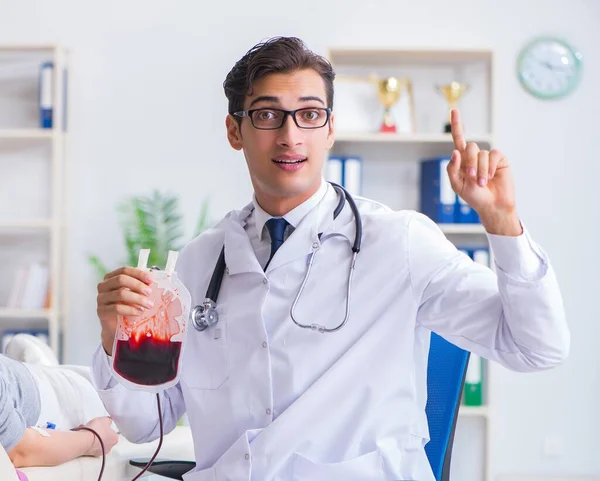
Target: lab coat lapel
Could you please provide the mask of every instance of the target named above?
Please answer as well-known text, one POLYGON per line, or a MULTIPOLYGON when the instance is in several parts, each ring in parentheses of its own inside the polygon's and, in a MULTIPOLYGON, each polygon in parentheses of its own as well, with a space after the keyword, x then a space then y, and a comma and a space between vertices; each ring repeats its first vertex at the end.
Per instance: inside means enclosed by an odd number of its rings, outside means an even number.
MULTIPOLYGON (((319 233, 324 233, 323 237, 331 233, 343 234, 348 240, 352 239, 355 232, 352 213, 347 202, 343 210, 334 222, 333 212, 339 200, 335 191, 330 185, 326 194, 319 204, 306 216, 278 250, 267 268, 268 272, 300 258, 306 257, 320 247, 319 233)), ((244 228, 247 220, 252 213, 253 205, 251 202, 241 210, 233 212, 225 225, 225 259, 229 275, 247 272, 256 272, 263 273, 249 238, 244 228)))
POLYGON ((297 259, 308 256, 314 249, 320 245, 319 239, 315 229, 308 223, 304 219, 300 224, 277 251, 268 266, 266 271, 267 273, 297 259))
POLYGON ((329 186, 325 196, 313 210, 309 212, 275 254, 267 269, 268 272, 301 258, 306 257, 320 247, 321 243, 319 237, 319 233, 325 233, 333 231, 346 210, 347 205, 334 224, 333 213, 338 201, 338 197, 333 187, 329 186))
POLYGON ((251 213, 253 204, 249 204, 241 210, 234 213, 230 216, 229 221, 225 226, 225 259, 228 272, 231 275, 247 272, 258 272, 262 274, 263 270, 259 263, 249 238, 244 228, 247 219, 251 213))

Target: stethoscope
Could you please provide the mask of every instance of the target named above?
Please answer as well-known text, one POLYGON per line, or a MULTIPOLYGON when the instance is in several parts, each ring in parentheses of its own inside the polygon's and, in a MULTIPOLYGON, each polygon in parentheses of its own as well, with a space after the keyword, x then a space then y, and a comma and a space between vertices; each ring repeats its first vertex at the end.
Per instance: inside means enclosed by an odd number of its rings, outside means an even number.
MULTIPOLYGON (((334 220, 343 209, 347 200, 352 210, 355 222, 355 236, 352 248, 352 257, 349 270, 347 287, 344 319, 339 325, 333 328, 327 328, 318 324, 305 325, 299 322, 295 315, 295 311, 310 274, 315 258, 315 250, 310 255, 307 271, 290 310, 290 315, 294 323, 299 327, 316 331, 321 333, 338 331, 345 325, 349 317, 350 303, 350 294, 354 269, 357 256, 360 250, 362 238, 362 220, 355 202, 349 192, 337 184, 330 182, 339 197, 339 201, 333 216, 334 220)), ((194 307, 190 314, 191 321, 196 330, 203 331, 210 327, 214 327, 218 322, 217 299, 226 268, 224 246, 221 251, 211 278, 203 303, 194 307)), ((318 233, 319 241, 323 233, 318 233)))

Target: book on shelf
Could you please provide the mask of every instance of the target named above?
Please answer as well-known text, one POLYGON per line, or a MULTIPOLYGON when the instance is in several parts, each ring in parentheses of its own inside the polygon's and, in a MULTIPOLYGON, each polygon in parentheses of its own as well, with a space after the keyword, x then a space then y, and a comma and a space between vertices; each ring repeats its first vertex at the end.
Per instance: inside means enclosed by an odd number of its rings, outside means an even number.
POLYGON ((483 359, 479 356, 471 352, 469 359, 465 379, 463 394, 463 405, 467 406, 478 407, 483 406, 483 359))
POLYGON ((43 62, 40 67, 39 90, 38 96, 39 102, 40 128, 47 129, 53 129, 53 87, 54 67, 53 62, 43 62))
MULTIPOLYGON (((463 391, 462 404, 466 406, 479 407, 483 406, 484 378, 483 374, 484 370, 484 361, 478 354, 470 353, 465 379, 463 391)), ((488 247, 479 247, 457 246, 458 250, 471 258, 475 262, 490 268, 490 255, 488 247)))
POLYGON ((454 192, 447 171, 450 157, 444 156, 420 160, 420 211, 437 223, 474 224, 480 224, 480 219, 476 211, 454 192))
POLYGON ((330 155, 327 162, 325 176, 326 180, 333 182, 343 187, 353 196, 361 196, 363 184, 363 162, 361 157, 357 156, 352 156, 330 155))
POLYGON ((490 256, 490 252, 488 247, 480 246, 481 247, 462 246, 458 245, 457 249, 462 252, 469 257, 475 262, 484 265, 489 268, 491 268, 490 256))
POLYGON ((19 309, 29 309, 33 310, 40 309, 46 309, 50 307, 50 293, 49 270, 46 265, 39 263, 32 263, 20 267, 15 274, 7 305, 8 308, 19 309))

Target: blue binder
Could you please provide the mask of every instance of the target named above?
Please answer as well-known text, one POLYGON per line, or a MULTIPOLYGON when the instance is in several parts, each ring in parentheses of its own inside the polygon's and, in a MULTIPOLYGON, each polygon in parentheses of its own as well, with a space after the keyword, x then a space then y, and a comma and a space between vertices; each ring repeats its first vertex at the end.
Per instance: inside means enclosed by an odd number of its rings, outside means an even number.
POLYGON ((326 180, 336 183, 347 189, 351 195, 361 196, 363 183, 363 161, 361 157, 357 156, 345 156, 333 154, 328 157, 326 165, 326 172, 325 176, 326 180))
POLYGON ((51 129, 53 126, 53 62, 43 62, 40 67, 39 90, 40 127, 44 129, 51 129))
POLYGON ((491 268, 490 251, 488 247, 480 246, 482 247, 466 246, 457 246, 457 250, 461 251, 469 257, 475 262, 486 266, 491 268))
POLYGON ((455 212, 457 201, 457 197, 451 186, 449 178, 446 170, 451 157, 440 157, 438 158, 428 159, 421 161, 420 168, 420 211, 432 219, 435 223, 455 223, 455 212))
POLYGON ((455 223, 463 223, 476 224, 480 223, 480 219, 477 213, 474 209, 458 196, 456 196, 455 215, 455 223))
POLYGON ((488 247, 477 247, 472 250, 471 258, 476 262, 491 268, 490 252, 488 247))
POLYGON ((347 189, 350 194, 354 196, 361 196, 362 194, 363 175, 362 162, 362 158, 357 156, 348 156, 343 158, 343 177, 342 186, 347 189))
POLYGON ((343 179, 344 157, 337 155, 330 155, 326 163, 325 168, 325 176, 326 180, 336 183, 343 186, 343 179))

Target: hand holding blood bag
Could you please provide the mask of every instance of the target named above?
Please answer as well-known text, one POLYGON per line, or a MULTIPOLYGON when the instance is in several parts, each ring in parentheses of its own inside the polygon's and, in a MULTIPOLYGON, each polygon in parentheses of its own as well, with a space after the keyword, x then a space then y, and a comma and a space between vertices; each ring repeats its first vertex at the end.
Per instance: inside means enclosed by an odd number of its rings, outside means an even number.
MULTIPOLYGON (((178 252, 170 251, 165 271, 152 269, 152 279, 150 299, 153 303, 153 307, 146 310, 138 316, 119 316, 113 351, 112 369, 119 382, 129 388, 154 392, 159 392, 176 384, 179 379, 179 368, 182 355, 191 299, 189 292, 178 279, 174 268, 178 252)), ((143 249, 140 253, 138 268, 147 270, 149 250, 143 249)))

